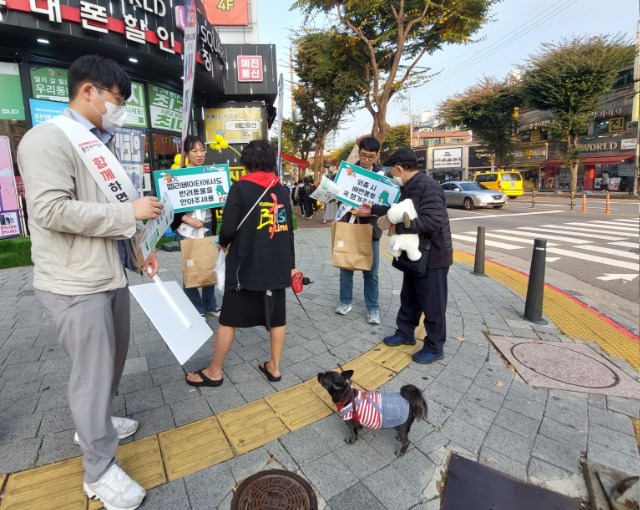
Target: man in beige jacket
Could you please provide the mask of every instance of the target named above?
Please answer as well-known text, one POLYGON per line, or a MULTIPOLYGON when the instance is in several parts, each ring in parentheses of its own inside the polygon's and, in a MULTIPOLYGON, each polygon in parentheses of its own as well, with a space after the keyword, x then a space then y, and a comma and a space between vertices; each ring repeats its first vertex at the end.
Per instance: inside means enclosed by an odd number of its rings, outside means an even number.
MULTIPOLYGON (((24 180, 31 236, 35 294, 55 328, 58 341, 72 362, 68 391, 68 399, 77 433, 75 439, 82 449, 85 472, 83 490, 89 497, 101 499, 108 510, 132 510, 141 504, 146 492, 120 468, 114 458, 119 439, 135 433, 139 424, 131 419, 110 417, 110 406, 122 375, 129 344, 130 314, 130 298, 123 264, 130 262, 129 252, 119 241, 129 240, 136 233, 140 220, 157 218, 163 208, 155 197, 146 197, 123 203, 109 203, 69 137, 57 124, 46 122, 31 129, 23 138, 18 148, 18 165, 24 180)), ((69 69, 68 80, 70 103, 64 115, 78 123, 77 129, 88 130, 107 146, 113 137, 112 131, 126 120, 125 100, 131 93, 131 81, 114 60, 89 55, 77 59, 69 69)), ((154 276, 159 266, 153 252, 141 268, 154 276)))

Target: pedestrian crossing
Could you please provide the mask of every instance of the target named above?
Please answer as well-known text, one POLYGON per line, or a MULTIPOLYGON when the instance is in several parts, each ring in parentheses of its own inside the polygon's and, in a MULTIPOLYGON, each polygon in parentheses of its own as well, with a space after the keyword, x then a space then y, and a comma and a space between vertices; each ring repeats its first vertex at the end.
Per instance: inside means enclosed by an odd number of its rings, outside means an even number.
MULTIPOLYGON (((517 254, 517 250, 530 250, 535 238, 547 239, 547 253, 557 257, 547 257, 547 263, 568 258, 609 266, 603 270, 610 270, 610 266, 637 274, 640 268, 640 218, 624 218, 605 221, 601 220, 574 222, 558 224, 547 223, 529 227, 518 227, 510 229, 485 230, 485 246, 489 249, 512 251, 517 254)), ((454 246, 468 250, 468 244, 476 245, 477 234, 474 230, 452 234, 454 243, 463 243, 467 246, 454 246)))

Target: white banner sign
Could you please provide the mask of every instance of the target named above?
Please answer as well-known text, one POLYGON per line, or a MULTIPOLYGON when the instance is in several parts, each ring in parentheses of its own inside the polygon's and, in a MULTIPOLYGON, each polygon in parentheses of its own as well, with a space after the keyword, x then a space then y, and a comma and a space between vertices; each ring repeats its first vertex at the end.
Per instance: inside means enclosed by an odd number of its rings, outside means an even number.
POLYGON ((309 196, 313 199, 325 203, 335 199, 340 190, 339 186, 330 179, 326 177, 323 177, 320 183, 314 192, 309 196))
POLYGON ((343 161, 340 166, 334 182, 339 187, 339 192, 334 198, 353 207, 357 208, 363 203, 386 205, 390 206, 396 202, 400 194, 400 188, 391 179, 360 167, 343 161))
POLYGON ((462 148, 437 149, 433 149, 433 169, 448 168, 462 168, 462 148))

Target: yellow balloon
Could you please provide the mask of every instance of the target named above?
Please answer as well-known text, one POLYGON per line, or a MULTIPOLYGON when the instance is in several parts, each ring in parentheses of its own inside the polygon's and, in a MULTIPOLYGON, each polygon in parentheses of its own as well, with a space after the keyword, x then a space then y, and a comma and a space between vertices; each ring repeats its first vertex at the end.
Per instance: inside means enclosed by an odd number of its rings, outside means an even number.
POLYGON ((209 146, 214 150, 218 150, 218 152, 221 148, 220 144, 218 143, 213 143, 209 146))
POLYGON ((174 161, 173 159, 174 164, 179 165, 181 164, 181 153, 180 155, 179 153, 174 156, 174 161))
POLYGON ((188 165, 189 163, 189 159, 187 156, 185 159, 185 165, 188 165))
POLYGON ((171 166, 171 169, 179 169, 180 167, 180 165, 175 163, 171 166))
POLYGON ((224 139, 219 144, 221 149, 227 149, 229 146, 228 142, 224 139))
POLYGON ((217 142, 219 144, 224 140, 223 136, 219 134, 216 134, 214 138, 215 142, 217 142))

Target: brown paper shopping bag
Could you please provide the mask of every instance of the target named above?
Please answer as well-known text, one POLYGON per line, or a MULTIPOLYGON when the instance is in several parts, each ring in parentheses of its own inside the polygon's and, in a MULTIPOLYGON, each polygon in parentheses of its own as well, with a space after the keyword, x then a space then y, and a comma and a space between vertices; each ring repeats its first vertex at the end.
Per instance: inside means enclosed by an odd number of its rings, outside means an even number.
POLYGON ((196 239, 190 239, 186 238, 180 242, 182 255, 183 267, 183 282, 185 288, 193 288, 216 285, 216 276, 214 272, 214 266, 218 251, 213 236, 196 239))
POLYGON ((369 224, 349 223, 343 222, 334 222, 332 225, 332 266, 352 270, 371 270, 372 266, 372 226, 369 224))

